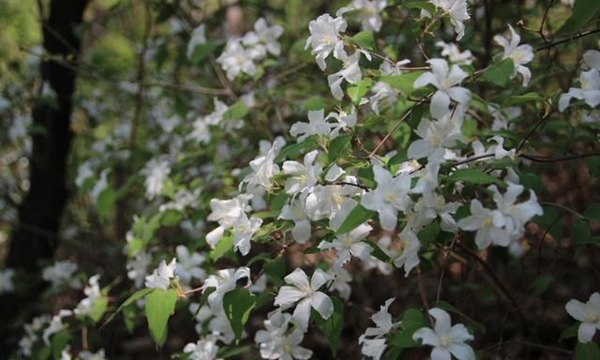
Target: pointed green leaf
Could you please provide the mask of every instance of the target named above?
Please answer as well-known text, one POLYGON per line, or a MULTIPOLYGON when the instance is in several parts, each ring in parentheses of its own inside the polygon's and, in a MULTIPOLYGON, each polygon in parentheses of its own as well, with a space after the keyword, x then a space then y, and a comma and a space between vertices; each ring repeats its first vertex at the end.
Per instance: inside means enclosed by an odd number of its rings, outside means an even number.
POLYGON ((339 136, 332 140, 329 145, 328 154, 328 159, 330 163, 335 162, 345 151, 348 147, 350 143, 351 137, 350 135, 342 135, 344 136, 339 136))
POLYGON ((256 296, 248 290, 243 288, 236 288, 236 289, 225 294, 223 298, 223 307, 227 318, 236 337, 236 341, 239 341, 243 333, 244 327, 248 320, 251 312, 256 304, 256 296))
POLYGON ((145 310, 148 326, 153 339, 158 347, 160 347, 166 342, 168 327, 167 329, 168 320, 174 312, 176 303, 178 298, 177 292, 173 289, 166 290, 160 289, 153 289, 155 290, 146 296, 146 301, 145 310))
POLYGON ((484 72, 481 77, 482 80, 504 87, 508 84, 513 74, 514 70, 514 64, 512 59, 508 58, 490 65, 484 72))
POLYGON ((592 342, 586 343, 578 343, 575 350, 575 360, 596 360, 600 359, 600 349, 596 343, 592 342))
POLYGON ((562 35, 571 33, 581 31, 588 22, 593 19, 600 9, 600 1, 596 0, 577 0, 573 5, 572 15, 558 31, 556 35, 562 35))
POLYGON ((372 218, 375 212, 365 208, 361 205, 357 204, 337 230, 335 234, 344 234, 349 232, 353 230, 359 226, 372 218))
POLYGON ((357 106, 361 103, 360 102, 369 90, 373 84, 373 81, 369 78, 363 78, 358 84, 354 85, 348 87, 347 92, 348 95, 354 104, 357 106))
POLYGON ((351 37, 348 39, 351 41, 362 48, 369 51, 375 51, 375 39, 372 31, 370 31, 364 30, 366 31, 362 31, 351 37))
POLYGON ((496 184, 503 187, 505 186, 504 182, 490 175, 484 173, 479 170, 475 169, 460 169, 451 174, 448 178, 448 180, 453 182, 460 181, 464 181, 469 183, 478 184, 496 184))
POLYGON ((248 112, 248 108, 242 100, 239 100, 234 104, 230 107, 227 110, 223 115, 223 120, 230 120, 243 118, 248 112))
POLYGON ((415 71, 398 75, 380 76, 379 80, 406 94, 410 94, 414 89, 413 85, 415 81, 423 72, 421 71, 415 71))
POLYGON ((334 313, 327 319, 323 319, 317 311, 313 311, 314 321, 317 326, 325 335, 328 341, 334 358, 336 358, 339 343, 343 329, 343 306, 340 300, 336 297, 331 297, 334 307, 334 313))
POLYGON ((109 322, 120 312, 126 307, 155 290, 154 288, 145 288, 137 291, 124 301, 110 317, 106 320, 102 326, 106 325, 109 322))

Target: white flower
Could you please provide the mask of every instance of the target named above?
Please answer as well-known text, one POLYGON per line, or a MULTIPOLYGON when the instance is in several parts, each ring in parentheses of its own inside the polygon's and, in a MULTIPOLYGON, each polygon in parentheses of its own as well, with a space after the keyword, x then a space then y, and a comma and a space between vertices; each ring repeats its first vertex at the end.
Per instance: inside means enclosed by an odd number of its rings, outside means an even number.
POLYGON ((286 309, 298 303, 293 313, 292 317, 296 325, 303 330, 307 330, 312 306, 320 315, 323 319, 327 319, 333 314, 334 310, 333 303, 330 297, 318 290, 329 281, 333 280, 332 277, 320 269, 316 269, 311 278, 310 282, 305 272, 301 268, 296 268, 293 272, 284 278, 285 282, 294 286, 281 286, 273 304, 282 307, 282 309, 286 309))
POLYGON ((391 231, 395 229, 397 222, 397 211, 407 211, 412 204, 412 201, 408 195, 411 185, 411 179, 409 174, 401 174, 396 177, 392 177, 391 173, 377 164, 373 166, 375 180, 378 186, 373 190, 364 194, 361 200, 361 204, 366 208, 378 212, 381 225, 384 230, 391 231))
POLYGON ((245 216, 245 212, 250 210, 247 204, 249 198, 245 195, 240 195, 235 198, 226 200, 211 199, 210 204, 212 212, 208 215, 207 220, 212 221, 217 221, 219 226, 207 234, 206 237, 207 243, 214 248, 223 236, 225 230, 232 228, 238 220, 243 216, 245 216))
POLYGON ((44 329, 42 336, 44 342, 48 347, 50 344, 49 338, 54 334, 59 332, 64 329, 66 325, 62 323, 62 319, 72 315, 72 311, 68 310, 61 309, 57 315, 53 316, 48 327, 44 329))
POLYGON ((355 9, 360 10, 359 15, 361 19, 362 30, 371 30, 376 32, 380 31, 382 24, 381 12, 387 5, 387 0, 354 0, 349 6, 355 9))
POLYGON ((153 273, 145 278, 145 286, 148 288, 156 288, 166 290, 170 287, 170 280, 175 277, 174 273, 176 266, 176 258, 173 258, 169 264, 166 264, 165 260, 162 260, 157 269, 155 269, 153 273))
POLYGON ((394 327, 391 314, 388 311, 389 307, 396 298, 390 298, 381 306, 378 312, 371 316, 371 320, 375 323, 376 327, 370 327, 366 329, 364 334, 359 337, 359 345, 362 345, 361 349, 363 355, 371 357, 376 360, 380 359, 387 346, 385 343, 385 337, 394 327))
POLYGON ((523 81, 522 85, 526 87, 531 77, 531 73, 529 69, 523 65, 532 61, 534 57, 533 48, 529 45, 518 45, 521 38, 514 30, 511 25, 508 25, 511 35, 510 43, 506 37, 498 35, 494 36, 495 41, 504 48, 504 52, 502 58, 505 59, 509 58, 513 60, 514 66, 514 70, 511 78, 514 78, 518 73, 522 75, 523 81))
POLYGON ((593 108, 600 104, 600 51, 590 50, 584 54, 584 61, 591 70, 581 72, 579 80, 582 88, 570 88, 567 94, 562 94, 559 100, 559 109, 561 112, 568 107, 571 98, 575 98, 579 100, 584 100, 586 104, 593 108))
POLYGON ((407 153, 408 158, 413 159, 418 159, 426 157, 429 159, 441 159, 445 153, 445 149, 455 146, 458 141, 463 141, 463 136, 459 126, 452 121, 451 117, 451 113, 447 112, 437 121, 431 121, 425 118, 423 118, 414 132, 422 138, 412 142, 409 146, 407 153))
POLYGON ((47 281, 51 282, 53 286, 58 286, 67 283, 72 288, 77 289, 81 288, 81 284, 79 279, 73 277, 78 268, 76 264, 69 260, 65 260, 63 261, 57 261, 54 265, 44 268, 42 272, 42 278, 47 281))
POLYGON ((290 129, 290 134, 295 137, 297 137, 297 141, 300 142, 313 135, 329 135, 332 128, 332 124, 326 122, 324 115, 324 110, 319 110, 315 111, 308 111, 308 123, 302 122, 297 122, 292 125, 290 129))
POLYGON ((340 131, 344 131, 354 127, 357 122, 357 113, 353 107, 349 115, 345 111, 340 109, 339 112, 333 112, 329 113, 327 117, 328 119, 332 118, 337 121, 332 125, 333 129, 330 135, 330 139, 334 139, 339 135, 340 131))
POLYGON ((193 30, 187 49, 187 59, 191 59, 194 53, 196 46, 207 43, 207 40, 205 34, 205 24, 202 24, 193 30))
POLYGON ((201 281, 206 277, 206 272, 200 267, 206 260, 202 254, 195 252, 190 252, 188 248, 183 245, 176 246, 177 261, 177 265, 175 269, 175 273, 180 279, 183 284, 189 284, 192 278, 195 278, 201 281))
POLYGON ((508 232, 503 227, 505 220, 501 213, 495 210, 493 211, 482 206, 481 202, 477 199, 472 199, 470 205, 471 215, 459 220, 457 224, 461 229, 469 231, 477 231, 475 241, 479 249, 485 249, 491 245, 508 246, 510 242, 510 238, 508 232))
POLYGON ((470 50, 465 50, 462 53, 456 43, 446 43, 442 41, 435 42, 435 46, 442 48, 441 55, 447 57, 451 63, 460 64, 465 64, 469 65, 472 64, 474 58, 470 50))
POLYGON ((222 54, 216 59, 226 73, 229 80, 233 80, 242 72, 253 77, 256 72, 256 67, 249 52, 242 46, 241 39, 230 39, 227 44, 222 54))
POLYGON ((80 301, 76 308, 73 310, 74 314, 82 316, 86 316, 90 315, 93 310, 93 307, 96 300, 102 296, 100 288, 98 281, 100 276, 96 274, 89 279, 89 284, 84 290, 86 297, 80 301))
POLYGON ((467 7, 467 0, 431 0, 429 1, 438 8, 442 9, 444 13, 446 13, 450 16, 454 29, 457 34, 456 40, 459 41, 464 35, 465 25, 462 23, 470 18, 467 7))
POLYGON ((304 203, 305 197, 301 197, 299 198, 292 198, 289 203, 284 205, 279 216, 279 219, 290 220, 294 222, 294 226, 291 232, 292 236, 297 243, 304 244, 311 238, 311 224, 306 213, 304 203))
POLYGON ((351 84, 356 84, 362 79, 362 75, 359 64, 360 55, 364 54, 366 58, 370 60, 371 58, 370 54, 361 50, 357 50, 354 54, 350 55, 342 54, 339 59, 343 62, 343 67, 337 72, 327 76, 327 80, 333 95, 337 100, 342 100, 344 94, 341 88, 341 84, 344 79, 351 84))
POLYGON ((333 282, 329 285, 329 289, 337 291, 340 297, 345 300, 349 300, 351 293, 351 287, 349 284, 353 280, 352 276, 349 271, 342 267, 331 267, 326 273, 334 278, 333 282))
POLYGON ((565 307, 568 314, 581 323, 578 329, 578 341, 582 343, 591 342, 596 330, 600 330, 600 293, 594 292, 586 303, 583 303, 575 299, 570 300, 565 307))
POLYGON ((241 267, 237 269, 232 268, 219 270, 214 274, 209 276, 204 283, 203 292, 207 291, 210 288, 216 288, 213 292, 208 295, 208 302, 213 311, 217 311, 221 306, 223 297, 226 293, 235 289, 237 285, 235 284, 242 279, 246 279, 246 286, 250 286, 251 282, 250 275, 250 269, 247 267, 241 267))
POLYGON ((2 269, 4 270, 0 270, 0 295, 13 292, 14 290, 13 278, 15 273, 13 269, 2 269))
POLYGON ((278 56, 280 53, 280 45, 277 39, 283 34, 283 29, 280 25, 275 25, 270 28, 264 18, 259 18, 254 25, 254 31, 247 32, 242 41, 246 46, 251 47, 252 51, 258 53, 260 59, 265 56, 267 51, 273 55, 278 56))
POLYGON ((398 235, 400 246, 400 253, 395 254, 394 266, 398 268, 404 267, 405 273, 406 277, 414 267, 418 265, 420 261, 418 255, 420 248, 420 242, 415 233, 407 225, 398 235))
POLYGON ((425 327, 418 330, 413 334, 413 338, 416 342, 419 338, 424 345, 429 345, 434 347, 431 353, 431 360, 448 360, 453 356, 460 360, 475 360, 475 354, 473 350, 466 342, 474 339, 463 324, 457 324, 451 327, 451 320, 449 314, 444 310, 437 308, 431 308, 428 313, 436 320, 433 328, 425 327))
POLYGON ((339 268, 347 262, 354 256, 364 261, 368 260, 371 252, 371 247, 363 241, 373 228, 367 224, 362 224, 351 231, 337 236, 331 242, 323 241, 317 246, 322 250, 336 249, 336 260, 333 267, 339 268))
POLYGON ((138 252, 133 259, 129 259, 126 264, 127 274, 128 278, 134 281, 137 289, 144 283, 147 271, 147 267, 151 264, 152 259, 151 255, 146 252, 138 252))
POLYGON ((233 238, 234 249, 240 252, 244 256, 248 254, 251 248, 250 241, 252 237, 259 229, 262 224, 262 219, 256 217, 252 217, 248 218, 245 213, 236 221, 232 230, 233 238))
POLYGON ((182 351, 188 355, 187 359, 192 360, 213 360, 217 359, 217 354, 220 347, 216 344, 217 340, 213 335, 209 335, 199 339, 196 343, 187 343, 182 351))
MULTIPOLYGON (((332 219, 347 201, 354 201, 350 197, 361 194, 362 190, 356 186, 346 185, 315 185, 306 198, 305 207, 306 213, 310 219, 314 221, 327 218, 332 219)), ((351 182, 348 176, 345 181, 347 182, 351 182)))
POLYGON ((78 358, 81 360, 106 360, 105 353, 104 349, 100 349, 100 350, 94 353, 91 352, 87 350, 82 351, 78 354, 78 358))
POLYGON ((243 179, 242 183, 247 183, 251 189, 258 187, 268 191, 272 190, 272 177, 279 172, 279 167, 273 163, 279 149, 277 143, 274 143, 270 150, 266 154, 259 156, 250 162, 249 164, 252 170, 252 173, 248 175, 243 179))
POLYGON ((284 314, 279 309, 270 313, 264 323, 266 330, 259 330, 255 336, 255 342, 259 344, 262 359, 282 359, 286 360, 299 359, 309 359, 312 355, 312 351, 298 345, 303 341, 304 334, 301 328, 295 328, 291 331, 288 331, 290 319, 293 317, 289 314, 284 314))
POLYGON ((333 56, 339 59, 344 56, 346 56, 342 39, 340 37, 340 33, 345 31, 347 26, 346 20, 341 17, 332 18, 329 14, 323 14, 315 20, 310 21, 309 26, 309 30, 311 34, 307 40, 305 48, 312 47, 312 55, 316 55, 316 61, 321 70, 325 70, 326 66, 325 59, 333 50, 333 56))
POLYGON ((155 196, 160 195, 165 181, 170 173, 171 170, 169 161, 162 159, 152 159, 147 162, 144 168, 141 173, 146 176, 145 182, 146 190, 146 197, 150 200, 154 199, 155 196))
POLYGON ((470 91, 464 87, 456 86, 469 75, 455 64, 449 69, 448 64, 444 59, 435 58, 427 61, 431 66, 431 72, 425 72, 416 79, 414 83, 415 88, 423 87, 430 84, 438 89, 431 98, 430 111, 434 118, 439 119, 445 114, 449 112, 450 98, 462 105, 466 105, 470 100, 470 91))
POLYGON ((319 150, 314 150, 305 155, 303 164, 296 161, 285 161, 282 167, 284 172, 288 177, 285 183, 285 189, 288 194, 294 194, 303 192, 313 187, 317 182, 322 171, 322 167, 320 163, 314 164, 316 158, 319 153, 319 150))

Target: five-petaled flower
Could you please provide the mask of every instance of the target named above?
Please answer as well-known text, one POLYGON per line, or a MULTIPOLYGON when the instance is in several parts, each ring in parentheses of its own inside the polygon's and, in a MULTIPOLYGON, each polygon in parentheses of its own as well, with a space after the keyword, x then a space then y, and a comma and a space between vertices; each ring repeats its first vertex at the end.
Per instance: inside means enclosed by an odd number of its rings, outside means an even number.
POLYGON ((582 343, 586 343, 591 341, 597 329, 600 330, 600 293, 594 292, 586 303, 583 303, 575 299, 570 300, 565 307, 568 314, 581 323, 578 329, 578 341, 582 343))
POLYGON ((431 360, 448 360, 453 356, 460 360, 475 360, 475 354, 472 348, 465 343, 474 339, 463 324, 456 324, 451 327, 451 319, 449 314, 445 311, 439 308, 431 308, 429 313, 435 320, 434 328, 424 327, 416 331, 413 335, 413 339, 416 341, 420 339, 424 345, 429 345, 434 347, 431 353, 431 360))

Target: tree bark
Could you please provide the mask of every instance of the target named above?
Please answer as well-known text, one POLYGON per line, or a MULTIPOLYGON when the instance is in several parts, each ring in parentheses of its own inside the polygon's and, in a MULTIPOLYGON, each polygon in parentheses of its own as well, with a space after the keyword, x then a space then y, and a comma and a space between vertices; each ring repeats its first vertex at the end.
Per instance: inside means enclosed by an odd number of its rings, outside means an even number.
POLYGON ((72 109, 72 100, 75 89, 76 73, 81 44, 77 29, 82 22, 84 12, 89 0, 51 0, 48 20, 44 20, 41 13, 42 22, 43 44, 46 54, 41 64, 41 76, 44 84, 54 90, 56 97, 56 103, 38 100, 34 106, 32 112, 34 130, 32 136, 32 151, 30 161, 30 189, 19 208, 19 222, 13 231, 6 266, 17 270, 22 277, 20 283, 26 291, 0 298, 0 353, 9 354, 15 339, 10 334, 21 335, 11 327, 18 325, 19 319, 39 297, 44 288, 40 278, 40 261, 51 260, 58 245, 58 231, 61 217, 68 197, 66 164, 73 135, 70 125, 72 109))

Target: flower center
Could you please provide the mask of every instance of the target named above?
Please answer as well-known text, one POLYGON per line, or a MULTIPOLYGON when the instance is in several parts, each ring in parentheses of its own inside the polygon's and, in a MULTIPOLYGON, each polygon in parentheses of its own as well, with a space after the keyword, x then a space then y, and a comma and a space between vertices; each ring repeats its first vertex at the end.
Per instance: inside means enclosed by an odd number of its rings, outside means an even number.
POLYGON ((450 336, 449 335, 445 335, 440 338, 440 342, 443 347, 448 347, 452 342, 452 340, 450 336))
POLYGON ((590 323, 594 323, 598 322, 599 318, 598 315, 592 314, 588 314, 585 319, 587 323, 588 322, 590 323))
POLYGON ((488 228, 492 227, 493 223, 492 218, 488 216, 483 220, 482 227, 484 228, 488 228))

